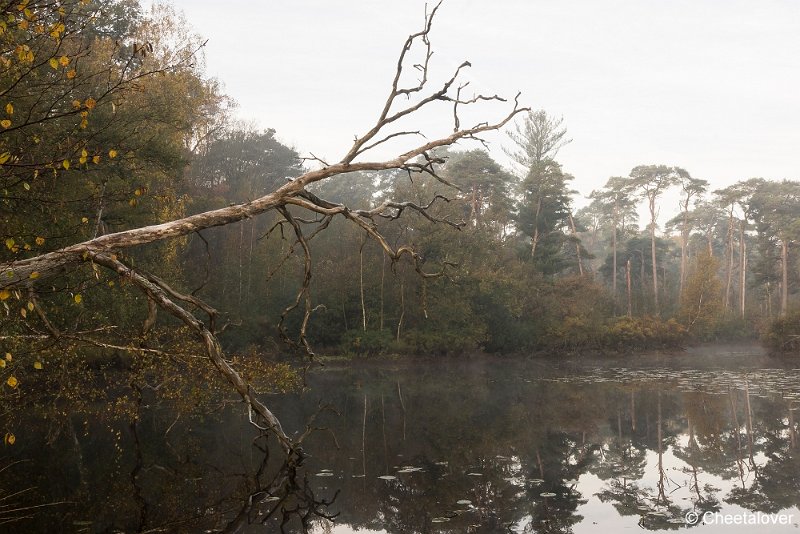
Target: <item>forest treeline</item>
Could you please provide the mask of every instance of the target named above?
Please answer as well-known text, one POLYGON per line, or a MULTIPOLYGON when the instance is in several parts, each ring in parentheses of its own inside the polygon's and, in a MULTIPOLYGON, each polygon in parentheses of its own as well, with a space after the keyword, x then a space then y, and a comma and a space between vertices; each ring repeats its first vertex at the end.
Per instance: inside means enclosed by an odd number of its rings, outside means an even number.
MULTIPOLYGON (((407 202, 374 224, 393 247, 412 246, 418 261, 392 260, 359 226, 290 208, 310 247, 310 292, 297 294, 306 276, 303 246, 284 217, 275 212, 118 253, 144 272, 155 271, 181 294, 197 296, 221 311, 227 326, 220 339, 234 352, 284 351, 277 322, 289 333, 303 328, 304 314, 292 304, 308 297, 313 310, 307 332, 311 345, 332 354, 517 352, 674 346, 691 341, 765 334, 775 348, 791 346, 800 318, 790 313, 798 297, 800 182, 751 178, 717 191, 679 166, 638 165, 626 176, 612 177, 590 195, 590 204, 577 210, 570 177, 558 161, 558 150, 569 141, 562 120, 535 110, 509 131, 505 148, 516 166, 507 170, 482 148, 464 147, 438 152, 437 177, 394 171, 355 172, 315 184, 308 194, 355 209, 371 209, 387 201, 407 202), (666 191, 680 192, 680 212, 662 229, 655 224, 666 191), (640 221, 639 206, 649 215, 640 221)), ((135 0, 107 2, 68 0, 58 4, 24 1, 3 5, 0 26, 0 221, 0 262, 18 261, 99 236, 253 200, 303 173, 306 165, 297 149, 281 144, 278 133, 231 120, 235 104, 203 70, 202 41, 167 4, 144 11, 135 0)), ((43 288, 0 290, 2 338, 8 355, 61 347, 68 340, 111 352, 135 342, 154 351, 181 345, 181 331, 123 279, 90 265, 62 273, 43 288)))

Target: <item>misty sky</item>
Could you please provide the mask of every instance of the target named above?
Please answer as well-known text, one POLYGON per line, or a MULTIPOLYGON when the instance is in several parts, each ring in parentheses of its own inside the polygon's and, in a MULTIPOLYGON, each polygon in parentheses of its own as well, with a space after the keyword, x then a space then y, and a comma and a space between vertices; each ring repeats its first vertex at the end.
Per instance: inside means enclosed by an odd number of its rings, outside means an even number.
MULTIPOLYGON (((585 195, 614 175, 626 175, 638 164, 681 165, 695 177, 708 179, 714 188, 755 176, 773 179, 797 178, 800 137, 800 1, 675 0, 620 0, 502 1, 446 0, 431 33, 434 51, 432 69, 438 81, 465 59, 473 64, 467 77, 474 91, 511 96, 521 90, 521 103, 563 118, 573 142, 561 150, 558 159, 575 178, 572 186, 585 195)), ((239 0, 176 0, 195 30, 209 39, 206 49, 208 74, 223 80, 226 92, 240 103, 238 115, 263 127, 275 128, 281 140, 303 152, 338 161, 355 134, 368 130, 387 93, 398 51, 407 34, 420 29, 425 3, 418 0, 247 2, 239 0)), ((433 134, 451 128, 450 109, 439 108, 439 115, 422 117, 420 124, 433 134)), ((506 136, 492 136, 492 155, 507 164, 501 147, 510 144, 506 136)), ((497 118, 502 110, 490 107, 484 118, 497 118)))

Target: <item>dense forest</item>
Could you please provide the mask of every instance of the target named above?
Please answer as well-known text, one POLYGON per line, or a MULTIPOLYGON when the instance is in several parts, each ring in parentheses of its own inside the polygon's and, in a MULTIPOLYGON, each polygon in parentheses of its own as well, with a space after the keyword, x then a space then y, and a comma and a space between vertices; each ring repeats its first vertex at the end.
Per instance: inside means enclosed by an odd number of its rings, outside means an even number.
MULTIPOLYGON (((291 207, 297 223, 307 228, 308 244, 292 238, 286 219, 278 212, 123 252, 126 260, 213 304, 231 325, 221 338, 233 351, 283 350, 279 334, 307 328, 309 344, 332 354, 506 352, 669 345, 685 341, 753 335, 790 311, 797 292, 798 182, 751 178, 717 191, 679 166, 635 165, 628 176, 610 177, 579 210, 568 172, 558 163, 558 150, 569 141, 563 121, 541 110, 528 112, 509 130, 505 149, 515 166, 506 170, 485 148, 438 148, 436 175, 415 175, 400 169, 355 172, 313 184, 308 193, 355 210, 370 210, 401 200, 419 209, 385 211, 373 224, 389 244, 412 246, 418 263, 390 257, 363 228, 291 207), (680 192, 680 211, 661 229, 656 222, 667 190, 680 192), (297 301, 308 298, 315 313, 305 318, 297 301), (312 277, 306 292, 296 295, 306 276, 312 277)), ((2 262, 21 260, 100 236, 254 200, 302 174, 307 167, 298 149, 282 145, 276 132, 230 121, 232 102, 202 70, 202 40, 166 5, 146 14, 136 2, 118 1, 99 8, 88 2, 63 3, 60 8, 25 2, 5 7, 3 27, 2 216, 2 262)), ((147 334, 155 315, 144 299, 96 268, 71 270, 38 289, 2 289, 4 337, 109 328, 122 338, 147 334)), ((783 318, 775 328, 791 328, 783 318)))

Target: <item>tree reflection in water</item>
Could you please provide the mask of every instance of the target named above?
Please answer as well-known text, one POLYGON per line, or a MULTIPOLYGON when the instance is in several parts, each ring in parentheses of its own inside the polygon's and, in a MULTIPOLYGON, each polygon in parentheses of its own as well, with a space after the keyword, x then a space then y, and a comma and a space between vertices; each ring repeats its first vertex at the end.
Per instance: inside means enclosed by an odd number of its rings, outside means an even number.
POLYGON ((38 510, 32 519, 8 524, 22 532, 45 530, 54 520, 77 532, 337 532, 520 532, 571 533, 581 521, 613 531, 626 527, 665 530, 681 529, 686 512, 788 512, 800 519, 800 456, 797 449, 796 407, 800 394, 800 371, 788 369, 712 373, 691 368, 614 369, 588 366, 540 366, 524 360, 436 363, 423 366, 385 364, 327 370, 309 375, 310 391, 283 396, 273 402, 287 427, 301 431, 322 398, 340 413, 324 412, 317 423, 333 431, 312 434, 306 442, 307 458, 286 463, 268 453, 267 442, 231 409, 208 415, 177 414, 152 402, 143 403, 134 421, 108 420, 97 410, 85 425, 75 417, 73 432, 63 431, 50 447, 43 443, 49 422, 42 418, 14 448, 15 458, 31 460, 6 470, 3 488, 37 487, 14 500, 21 505, 70 502, 38 510))

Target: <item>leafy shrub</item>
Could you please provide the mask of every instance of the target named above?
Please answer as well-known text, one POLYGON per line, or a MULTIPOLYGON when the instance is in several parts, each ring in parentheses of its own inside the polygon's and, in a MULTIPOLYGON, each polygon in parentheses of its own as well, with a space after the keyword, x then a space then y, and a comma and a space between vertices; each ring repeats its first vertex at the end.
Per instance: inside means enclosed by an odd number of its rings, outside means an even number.
POLYGON ((777 353, 789 353, 800 352, 800 310, 775 319, 770 322, 766 327, 761 336, 762 342, 770 351, 777 353))
POLYGON ((604 344, 607 348, 622 349, 637 349, 670 348, 679 347, 686 339, 686 328, 672 318, 666 321, 652 316, 642 317, 618 317, 608 324, 605 335, 604 344))
POLYGON ((395 341, 393 332, 389 329, 382 330, 348 330, 342 337, 340 347, 345 353, 362 356, 374 356, 388 353, 394 345, 395 341))

